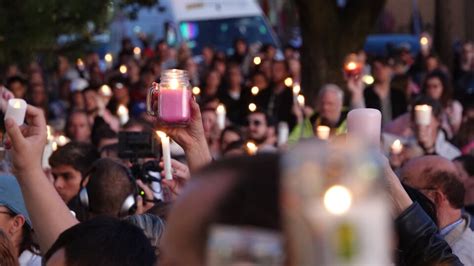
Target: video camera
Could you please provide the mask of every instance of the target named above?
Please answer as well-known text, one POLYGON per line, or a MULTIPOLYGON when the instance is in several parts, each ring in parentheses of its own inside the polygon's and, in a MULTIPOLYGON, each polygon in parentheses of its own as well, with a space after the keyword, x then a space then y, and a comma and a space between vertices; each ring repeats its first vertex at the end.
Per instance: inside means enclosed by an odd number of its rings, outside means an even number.
POLYGON ((153 134, 149 132, 119 132, 118 158, 130 160, 132 164, 131 171, 134 177, 138 180, 140 180, 145 183, 162 182, 159 174, 162 170, 159 165, 158 160, 161 156, 161 151, 158 138, 153 134), (143 163, 139 161, 146 158, 152 158, 154 159, 143 163))

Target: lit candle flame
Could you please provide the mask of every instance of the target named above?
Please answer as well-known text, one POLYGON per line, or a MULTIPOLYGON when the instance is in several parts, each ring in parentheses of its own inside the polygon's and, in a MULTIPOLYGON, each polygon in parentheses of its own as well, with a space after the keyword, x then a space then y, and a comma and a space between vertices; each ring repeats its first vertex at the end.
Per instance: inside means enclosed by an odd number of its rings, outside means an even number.
POLYGON ((178 79, 174 78, 170 80, 169 84, 169 88, 172 90, 177 90, 179 86, 179 82, 178 79))
POLYGON ((316 128, 318 138, 320 138, 322 140, 328 140, 330 135, 330 128, 327 126, 321 126, 323 125, 319 126, 318 125, 317 130, 316 128))
POLYGON ((117 114, 120 116, 125 115, 129 113, 128 108, 123 105, 120 105, 117 110, 117 114))
POLYGON ((140 55, 141 53, 141 49, 139 47, 135 47, 133 50, 133 53, 136 55, 140 55))
POLYGON ((105 84, 101 86, 100 91, 103 96, 110 97, 112 95, 112 91, 110 87, 107 85, 105 84))
POLYGON ((302 95, 298 95, 297 100, 300 106, 303 107, 305 106, 305 97, 302 95))
POLYGON ((293 79, 290 77, 289 77, 285 79, 284 82, 285 86, 290 87, 294 86, 293 85, 293 79))
POLYGON ((393 154, 397 155, 401 153, 403 149, 403 145, 399 139, 396 139, 391 146, 391 150, 393 154))
POLYGON ((251 89, 251 91, 252 95, 256 96, 259 92, 259 88, 257 86, 253 86, 251 89))
POLYGON ((251 155, 255 155, 257 153, 258 149, 258 148, 255 143, 251 142, 247 142, 246 145, 248 152, 251 155))
POLYGON ((217 113, 225 113, 226 111, 225 106, 223 104, 219 104, 216 110, 217 113))
POLYGON ((167 134, 165 132, 157 130, 156 133, 160 139, 166 138, 167 136, 167 134))
POLYGON ((120 73, 122 74, 126 74, 128 70, 127 67, 128 66, 123 65, 122 64, 119 68, 120 73))
POLYGON ((199 95, 201 91, 199 87, 193 87, 192 90, 193 95, 199 95))
POLYGON ((255 65, 260 65, 262 61, 260 57, 258 56, 256 57, 254 57, 253 61, 255 65))
POLYGON ((18 109, 22 108, 21 107, 21 101, 17 100, 14 100, 13 103, 13 108, 18 109))
POLYGON ((113 57, 111 53, 107 53, 104 57, 104 60, 109 63, 113 61, 113 57))
POLYGON ((293 94, 295 95, 299 95, 299 94, 301 91, 301 86, 297 83, 295 83, 293 87, 293 94))
POLYGON ((324 205, 327 211, 333 214, 337 215, 341 215, 347 212, 350 208, 352 204, 352 195, 350 191, 345 187, 341 185, 334 185, 327 190, 324 195, 324 205))
POLYGON ((67 144, 69 141, 70 140, 63 135, 60 135, 58 138, 57 143, 59 146, 63 146, 67 144))
POLYGON ((357 64, 354 62, 350 62, 346 65, 346 69, 349 70, 355 70, 357 68, 357 64))
POLYGON ((420 44, 424 46, 428 45, 429 41, 427 37, 425 36, 424 36, 420 38, 420 44))
POLYGON ((248 107, 251 112, 255 112, 257 108, 256 104, 252 103, 250 103, 248 107))

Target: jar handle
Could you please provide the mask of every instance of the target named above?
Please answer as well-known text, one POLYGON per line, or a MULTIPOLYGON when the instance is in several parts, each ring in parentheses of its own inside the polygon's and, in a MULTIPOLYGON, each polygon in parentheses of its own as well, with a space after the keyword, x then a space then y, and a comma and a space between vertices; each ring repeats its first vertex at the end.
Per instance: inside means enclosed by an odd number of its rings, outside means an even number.
POLYGON ((152 116, 156 116, 157 114, 153 109, 153 101, 154 93, 157 89, 158 85, 157 83, 153 82, 152 86, 148 91, 147 97, 146 100, 147 113, 152 116))

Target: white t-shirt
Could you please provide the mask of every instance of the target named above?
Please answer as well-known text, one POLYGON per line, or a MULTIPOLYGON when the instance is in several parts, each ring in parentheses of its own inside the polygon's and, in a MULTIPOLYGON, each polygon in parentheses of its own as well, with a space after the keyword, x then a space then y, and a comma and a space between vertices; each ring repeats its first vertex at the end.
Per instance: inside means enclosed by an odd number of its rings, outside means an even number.
POLYGON ((27 250, 25 250, 25 251, 21 253, 20 257, 18 258, 20 266, 41 266, 42 258, 41 256, 34 254, 31 252, 27 250))

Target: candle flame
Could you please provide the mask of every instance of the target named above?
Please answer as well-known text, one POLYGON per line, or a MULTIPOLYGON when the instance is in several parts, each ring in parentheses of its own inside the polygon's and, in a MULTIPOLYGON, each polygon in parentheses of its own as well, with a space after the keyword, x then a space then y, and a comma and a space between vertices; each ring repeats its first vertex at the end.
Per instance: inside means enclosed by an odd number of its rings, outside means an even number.
POLYGON ((120 105, 117 110, 117 114, 120 116, 125 115, 129 113, 128 108, 123 105, 120 105))
POLYGON ((424 46, 428 45, 429 41, 427 37, 425 36, 424 36, 420 38, 420 44, 424 46))
POLYGON ((363 82, 368 85, 372 85, 373 84, 375 80, 373 76, 369 75, 364 75, 362 78, 363 82))
POLYGON ((400 154, 401 153, 403 149, 403 145, 399 139, 396 139, 391 146, 392 153, 396 154, 400 154))
POLYGON ((113 61, 113 57, 111 53, 107 53, 104 57, 104 59, 105 61, 110 63, 111 62, 113 61))
POLYGON ((226 111, 225 106, 223 104, 219 104, 216 110, 217 113, 225 113, 226 111))
POLYGON ((247 142, 246 145, 248 151, 250 155, 252 155, 256 154, 256 153, 258 149, 258 148, 255 143, 251 142, 247 142))
POLYGON ((256 57, 254 57, 253 61, 255 65, 260 65, 262 61, 260 57, 258 56, 256 57))
POLYGON ((55 141, 53 141, 52 144, 52 150, 55 151, 58 149, 58 143, 55 141))
POLYGON ((199 95, 201 91, 199 87, 193 87, 192 89, 192 93, 195 95, 199 95))
POLYGON ((257 108, 256 104, 254 103, 250 103, 248 107, 251 112, 255 112, 257 108))
POLYGON ((80 58, 78 58, 76 62, 77 62, 77 66, 80 68, 84 66, 84 63, 82 59, 80 58))
POLYGON ((156 133, 160 139, 166 138, 167 136, 167 134, 165 132, 157 130, 156 133))
POLYGON ((305 106, 305 97, 302 95, 298 95, 297 100, 300 106, 303 107, 305 106))
POLYGON ((134 47, 133 52, 135 55, 140 55, 141 53, 141 49, 138 47, 134 47))
POLYGON ((317 135, 319 139, 325 140, 329 139, 330 133, 330 128, 327 126, 318 126, 317 129, 317 135))
POLYGON ((290 77, 289 77, 285 79, 284 82, 285 86, 290 87, 294 86, 293 85, 293 79, 290 77))
POLYGON ((293 93, 294 95, 298 95, 299 94, 301 90, 301 86, 297 83, 295 83, 293 87, 293 93))
POLYGON ((69 141, 69 139, 63 135, 60 135, 58 138, 57 143, 59 146, 63 146, 67 144, 69 141))
POLYGON ((346 69, 349 70, 355 70, 357 68, 357 64, 354 62, 349 62, 348 64, 347 62, 346 69))
POLYGON ((119 68, 120 73, 122 74, 126 74, 128 70, 127 67, 128 66, 123 65, 122 64, 119 68))
POLYGON ((13 103, 13 108, 18 109, 22 108, 21 107, 21 101, 19 100, 14 100, 13 103))
POLYGON ((178 79, 174 78, 170 80, 169 85, 170 89, 173 90, 177 90, 179 86, 179 82, 178 79))
POLYGON ((352 204, 352 195, 350 191, 345 187, 341 185, 334 185, 327 190, 324 195, 324 205, 327 211, 333 214, 337 215, 341 215, 347 212, 350 208, 352 204))
POLYGON ((259 92, 259 88, 257 86, 253 86, 251 89, 252 96, 253 94, 254 96, 258 94, 259 92))
POLYGON ((102 95, 108 97, 112 95, 112 91, 110 87, 107 85, 105 84, 101 86, 100 91, 102 95))

